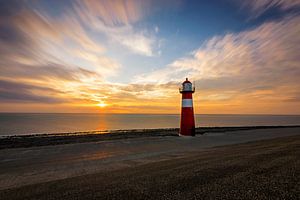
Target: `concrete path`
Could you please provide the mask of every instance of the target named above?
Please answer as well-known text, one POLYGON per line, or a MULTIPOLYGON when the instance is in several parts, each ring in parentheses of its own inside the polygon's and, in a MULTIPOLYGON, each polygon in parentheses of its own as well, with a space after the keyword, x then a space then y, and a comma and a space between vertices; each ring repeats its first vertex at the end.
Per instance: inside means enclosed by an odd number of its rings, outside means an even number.
POLYGON ((210 133, 191 138, 171 137, 155 137, 97 142, 38 147, 26 148, 6 149, 0 150, 0 189, 12 188, 30 184, 43 182, 104 171, 111 172, 111 170, 164 160, 186 156, 191 152, 204 150, 206 148, 247 142, 288 136, 300 134, 300 127, 295 128, 281 128, 239 131, 220 133, 210 133))

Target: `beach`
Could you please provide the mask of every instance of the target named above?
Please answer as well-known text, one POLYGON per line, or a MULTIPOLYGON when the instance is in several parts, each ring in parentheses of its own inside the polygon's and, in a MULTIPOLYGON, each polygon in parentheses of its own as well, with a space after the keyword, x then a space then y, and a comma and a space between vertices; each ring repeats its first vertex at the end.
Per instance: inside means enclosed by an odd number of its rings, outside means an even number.
POLYGON ((36 136, 12 137, 1 139, 0 162, 0 199, 142 199, 197 199, 201 198, 222 199, 264 199, 268 198, 295 199, 299 194, 299 164, 300 126, 292 127, 242 127, 197 129, 198 133, 195 137, 177 137, 177 129, 156 130, 125 132, 120 131, 114 135, 84 134, 75 134, 59 136, 36 136), (20 145, 14 146, 10 145, 18 139, 20 145), (64 137, 60 140, 56 138, 64 137))

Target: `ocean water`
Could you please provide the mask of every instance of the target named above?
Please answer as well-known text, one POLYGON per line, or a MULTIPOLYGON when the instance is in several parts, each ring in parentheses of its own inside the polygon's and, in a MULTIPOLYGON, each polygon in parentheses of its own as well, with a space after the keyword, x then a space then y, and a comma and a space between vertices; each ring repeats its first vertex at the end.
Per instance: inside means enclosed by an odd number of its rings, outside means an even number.
MULTIPOLYGON (((40 114, 26 113, 0 113, 0 136, 9 135, 22 135, 31 134, 54 133, 77 132, 83 131, 104 130, 133 129, 164 128, 179 128, 180 116, 173 114, 91 114, 54 114, 46 113, 40 114)), ((196 126, 212 127, 215 126, 250 126, 273 125, 300 125, 300 115, 229 115, 201 114, 195 116, 196 120, 196 126)))

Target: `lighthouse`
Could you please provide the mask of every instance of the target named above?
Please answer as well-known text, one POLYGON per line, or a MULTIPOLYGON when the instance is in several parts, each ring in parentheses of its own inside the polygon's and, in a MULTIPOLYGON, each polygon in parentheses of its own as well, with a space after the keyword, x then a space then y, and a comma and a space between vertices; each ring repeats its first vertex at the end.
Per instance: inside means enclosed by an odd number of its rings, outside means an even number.
POLYGON ((179 91, 182 95, 181 112, 181 116, 180 129, 179 136, 195 136, 195 124, 193 106, 193 102, 192 95, 195 91, 195 87, 193 87, 192 83, 186 77, 186 79, 182 84, 182 85, 179 90, 179 91))

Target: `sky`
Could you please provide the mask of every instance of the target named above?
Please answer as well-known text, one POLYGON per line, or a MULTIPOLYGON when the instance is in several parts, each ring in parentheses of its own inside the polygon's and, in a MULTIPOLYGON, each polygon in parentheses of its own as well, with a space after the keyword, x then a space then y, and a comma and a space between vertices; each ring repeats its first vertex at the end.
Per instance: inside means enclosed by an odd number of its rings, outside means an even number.
POLYGON ((201 114, 300 114, 300 0, 179 0, 61 0, 0 0, 0 112, 60 112, 111 113, 179 113, 181 98, 178 88, 187 76, 195 84, 194 107, 195 112, 201 114))

